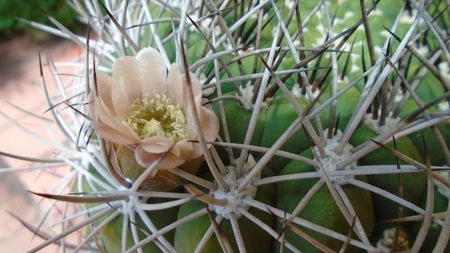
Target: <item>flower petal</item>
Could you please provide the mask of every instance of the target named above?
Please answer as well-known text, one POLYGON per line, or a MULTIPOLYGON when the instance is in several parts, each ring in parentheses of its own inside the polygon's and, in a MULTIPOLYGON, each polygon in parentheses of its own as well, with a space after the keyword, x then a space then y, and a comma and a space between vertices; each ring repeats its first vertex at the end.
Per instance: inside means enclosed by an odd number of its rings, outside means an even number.
POLYGON ((124 134, 117 130, 99 122, 94 122, 94 126, 98 134, 103 138, 111 142, 118 144, 122 144, 126 145, 135 144, 136 142, 127 135, 124 134))
POLYGON ((194 96, 195 100, 196 100, 202 97, 202 90, 201 83, 197 78, 195 75, 191 74, 191 79, 193 91, 194 96))
POLYGON ((216 115, 211 108, 205 107, 207 106, 202 106, 200 112, 200 125, 206 140, 209 141, 213 141, 217 138, 219 131, 219 125, 218 120, 216 115))
POLYGON ((180 153, 177 155, 185 160, 188 160, 196 157, 200 155, 194 152, 194 145, 192 142, 184 141, 180 141, 175 144, 173 149, 178 149, 180 153))
POLYGON ((95 98, 95 106, 96 116, 104 123, 112 127, 116 123, 111 119, 115 117, 114 113, 110 110, 113 108, 107 106, 105 102, 101 98, 97 98, 96 100, 95 98))
POLYGON ((180 185, 177 179, 177 176, 165 170, 158 170, 156 174, 147 178, 146 179, 142 184, 142 188, 148 191, 165 191, 165 192, 174 190, 180 185))
POLYGON ((102 100, 108 108, 113 108, 113 105, 111 97, 111 87, 113 86, 114 80, 110 76, 103 73, 98 73, 97 76, 97 83, 98 95, 102 100))
POLYGON ((141 145, 142 147, 146 152, 158 154, 166 152, 170 149, 173 144, 173 143, 169 138, 162 136, 151 136, 153 137, 148 137, 142 140, 141 145))
POLYGON ((181 106, 185 105, 184 104, 184 98, 187 94, 187 90, 185 93, 185 87, 183 81, 183 77, 178 66, 175 64, 171 64, 169 72, 167 82, 167 93, 170 99, 175 103, 181 106))
MULTIPOLYGON (((158 154, 150 153, 146 152, 142 147, 138 146, 135 150, 135 156, 136 160, 141 166, 146 167, 150 166, 151 164, 159 159, 162 154, 158 154)), ((184 163, 184 160, 170 153, 168 153, 161 161, 157 166, 158 169, 172 169, 184 163)))
MULTIPOLYGON (((199 118, 200 128, 204 136, 206 141, 211 141, 215 140, 218 134, 219 130, 219 125, 217 117, 213 111, 209 106, 200 106, 196 109, 199 114, 199 118)), ((198 140, 198 135, 194 120, 193 118, 194 116, 191 109, 189 107, 186 113, 187 125, 187 130, 189 138, 194 140, 198 140)))
POLYGON ((163 58, 159 52, 151 47, 148 47, 143 49, 137 54, 136 59, 140 62, 141 80, 141 91, 143 95, 151 94, 149 95, 158 94, 166 94, 166 69, 163 58))
POLYGON ((96 114, 101 122, 101 123, 106 125, 111 128, 116 130, 116 131, 129 138, 131 142, 137 143, 140 139, 130 126, 125 123, 123 118, 115 116, 113 113, 100 98, 95 101, 96 114))
POLYGON ((142 97, 140 84, 141 80, 140 75, 141 75, 140 70, 139 61, 132 57, 127 56, 118 58, 114 63, 113 70, 113 77, 114 81, 111 92, 112 100, 115 112, 117 116, 122 116, 128 113, 130 108, 131 103, 135 100, 142 97))

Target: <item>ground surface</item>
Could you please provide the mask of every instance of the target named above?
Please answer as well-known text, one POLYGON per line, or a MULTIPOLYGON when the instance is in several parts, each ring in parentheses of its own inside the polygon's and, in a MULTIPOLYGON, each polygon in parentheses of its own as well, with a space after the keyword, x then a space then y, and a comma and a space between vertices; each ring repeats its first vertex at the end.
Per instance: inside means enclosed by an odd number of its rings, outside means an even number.
MULTIPOLYGON (((53 39, 38 42, 26 36, 21 36, 7 41, 0 41, 0 92, 1 96, 0 103, 0 150, 19 155, 44 157, 50 153, 50 147, 43 144, 21 131, 5 117, 3 113, 16 121, 31 127, 34 131, 43 135, 48 135, 49 129, 40 121, 16 109, 7 103, 11 103, 22 108, 33 112, 44 117, 51 117, 50 113, 45 113, 46 106, 39 80, 39 72, 38 53, 51 56, 55 61, 66 61, 74 58, 81 54, 82 50, 73 43, 53 39)), ((7 213, 9 211, 29 222, 36 225, 51 202, 42 202, 40 198, 34 197, 25 190, 44 192, 52 186, 56 178, 48 173, 27 170, 15 173, 0 173, 0 252, 24 252, 43 241, 38 237, 33 238, 33 234, 7 213)), ((16 168, 31 166, 29 162, 5 158, 0 161, 0 171, 6 167, 5 163, 16 168)), ((40 252, 58 252, 57 247, 50 247, 40 252)), ((49 84, 50 90, 55 89, 49 84)))

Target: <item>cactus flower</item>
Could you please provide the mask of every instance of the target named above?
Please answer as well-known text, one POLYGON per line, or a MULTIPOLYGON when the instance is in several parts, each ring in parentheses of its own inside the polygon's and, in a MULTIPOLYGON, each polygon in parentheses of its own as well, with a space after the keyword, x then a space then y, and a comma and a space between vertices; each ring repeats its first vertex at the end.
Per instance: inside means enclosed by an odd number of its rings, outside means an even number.
MULTIPOLYGON (((135 159, 140 166, 147 167, 159 158, 161 154, 168 152, 156 169, 171 169, 202 155, 201 146, 191 140, 198 140, 198 133, 194 124, 193 113, 188 95, 188 87, 179 67, 173 63, 168 70, 159 51, 152 48, 144 48, 134 57, 128 56, 120 57, 114 62, 112 77, 101 73, 97 77, 98 94, 94 102, 94 111, 96 116, 95 129, 102 138, 115 144, 125 146, 134 152, 135 159)), ((196 78, 192 78, 192 86, 201 129, 207 141, 214 141, 218 134, 218 120, 212 109, 203 103, 200 83, 196 78)))

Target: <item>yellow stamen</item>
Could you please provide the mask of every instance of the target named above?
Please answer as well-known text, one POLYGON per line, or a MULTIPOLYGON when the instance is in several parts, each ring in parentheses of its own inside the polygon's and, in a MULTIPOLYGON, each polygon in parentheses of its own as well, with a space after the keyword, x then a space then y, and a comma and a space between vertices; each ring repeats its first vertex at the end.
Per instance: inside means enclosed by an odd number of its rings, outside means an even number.
POLYGON ((131 109, 126 118, 126 122, 128 123, 141 139, 154 136, 164 136, 171 139, 176 142, 187 139, 187 127, 185 115, 180 105, 175 104, 165 95, 156 95, 152 97, 146 96, 141 99, 136 99, 131 105, 131 109))

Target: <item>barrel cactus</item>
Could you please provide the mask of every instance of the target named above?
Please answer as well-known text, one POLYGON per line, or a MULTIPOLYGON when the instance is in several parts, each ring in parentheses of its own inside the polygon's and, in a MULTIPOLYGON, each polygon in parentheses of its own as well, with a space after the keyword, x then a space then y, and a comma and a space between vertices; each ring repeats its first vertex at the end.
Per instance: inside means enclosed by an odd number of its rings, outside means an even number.
POLYGON ((447 1, 398 1, 304 0, 266 1, 110 1, 69 1, 90 28, 85 37, 74 35, 52 18, 56 28, 30 24, 74 40, 85 48, 86 54, 74 67, 75 74, 68 87, 61 87, 60 93, 48 99, 51 112, 67 139, 55 148, 59 151, 54 158, 68 163, 73 170, 61 179, 68 194, 36 193, 44 197, 79 204, 74 214, 63 219, 69 221, 84 218, 60 233, 56 233, 31 251, 37 251, 76 231, 81 231, 82 241, 76 245, 64 245, 79 250, 107 252, 443 252, 449 252, 450 220, 449 188, 450 142, 448 27, 450 23, 447 1))

